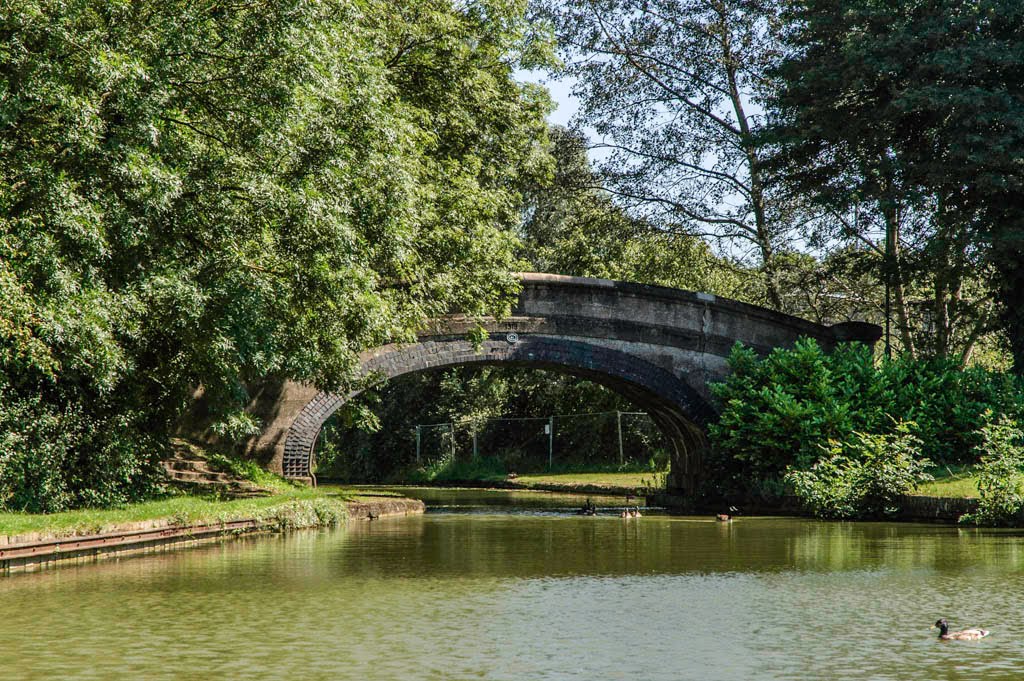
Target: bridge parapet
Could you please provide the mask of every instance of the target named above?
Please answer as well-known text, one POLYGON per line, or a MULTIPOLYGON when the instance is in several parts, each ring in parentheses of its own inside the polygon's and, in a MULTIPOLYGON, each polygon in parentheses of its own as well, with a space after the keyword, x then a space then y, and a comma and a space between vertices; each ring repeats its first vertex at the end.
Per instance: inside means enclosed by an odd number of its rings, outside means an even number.
POLYGON ((613 280, 534 273, 522 273, 523 290, 512 317, 541 318, 551 323, 557 320, 567 330, 592 335, 601 335, 610 332, 623 340, 655 341, 684 349, 726 356, 737 340, 763 354, 774 348, 791 346, 799 337, 814 338, 828 351, 841 342, 858 341, 873 345, 880 338, 881 330, 877 325, 855 322, 826 326, 764 308, 704 293, 613 280))

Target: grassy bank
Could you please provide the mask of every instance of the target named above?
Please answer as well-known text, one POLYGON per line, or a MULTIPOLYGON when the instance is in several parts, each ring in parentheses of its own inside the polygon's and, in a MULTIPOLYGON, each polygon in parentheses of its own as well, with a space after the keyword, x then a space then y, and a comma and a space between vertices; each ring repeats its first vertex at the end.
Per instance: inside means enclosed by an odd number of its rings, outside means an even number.
POLYGON ((204 460, 211 470, 224 472, 241 481, 246 481, 265 491, 268 495, 233 499, 214 496, 215 491, 187 487, 188 493, 168 482, 168 496, 115 508, 88 508, 50 514, 38 514, 15 512, 0 512, 0 536, 35 534, 58 537, 118 531, 137 523, 158 522, 172 527, 254 519, 282 529, 330 524, 345 518, 347 503, 369 501, 382 496, 365 497, 366 492, 342 487, 332 487, 324 490, 298 485, 267 471, 254 462, 233 457, 208 449, 201 443, 177 439, 171 441, 179 454, 191 460, 204 460))
MULTIPOLYGON (((587 485, 599 487, 624 488, 664 487, 665 473, 624 472, 598 472, 570 473, 534 474, 519 475, 514 482, 527 486, 542 485, 546 486, 555 485, 576 486, 587 485)), ((940 467, 929 472, 936 478, 931 482, 922 485, 915 490, 914 495, 953 498, 978 498, 977 478, 972 467, 963 466, 940 467)))
POLYGON ((619 489, 624 488, 632 489, 656 486, 664 487, 664 474, 635 472, 607 472, 603 473, 565 473, 520 475, 513 481, 528 487, 540 485, 547 486, 553 485, 606 487, 619 489))
POLYGON ((449 462, 409 472, 398 482, 402 484, 442 484, 446 482, 472 482, 503 484, 513 484, 527 488, 537 486, 564 486, 568 488, 585 486, 604 487, 611 489, 635 489, 643 487, 664 487, 665 474, 639 468, 612 470, 597 468, 574 468, 532 473, 509 474, 505 464, 496 459, 483 457, 478 460, 449 462))
POLYGON ((128 524, 149 521, 166 520, 173 525, 210 523, 252 518, 257 518, 275 522, 283 527, 302 526, 343 519, 346 502, 365 500, 358 491, 334 488, 326 490, 290 487, 277 489, 273 496, 231 500, 186 495, 174 496, 112 509, 85 509, 52 514, 0 513, 0 535, 15 535, 33 533, 64 535, 108 532, 128 524))
MULTIPOLYGON (((648 471, 627 471, 573 470, 536 473, 523 473, 510 478, 503 465, 486 457, 475 461, 461 461, 430 469, 422 469, 404 477, 399 484, 443 484, 447 482, 466 482, 470 481, 500 485, 514 484, 525 488, 538 487, 564 487, 568 489, 581 486, 603 487, 615 490, 649 488, 664 488, 666 472, 656 473, 648 471)), ((974 498, 978 496, 977 479, 971 466, 941 466, 928 471, 936 478, 914 490, 913 495, 954 498, 974 498)))
POLYGON ((914 492, 915 495, 926 496, 956 498, 975 498, 979 496, 977 485, 978 480, 973 471, 973 467, 963 466, 951 466, 937 468, 929 471, 935 479, 931 482, 923 484, 914 492))
MULTIPOLYGON (((427 480, 416 480, 412 483, 441 484, 452 481, 473 481, 505 485, 510 484, 525 488, 555 488, 562 487, 568 490, 585 486, 589 487, 606 488, 617 491, 625 489, 633 490, 650 488, 663 489, 665 485, 665 473, 633 472, 565 472, 522 474, 511 479, 505 475, 496 474, 474 475, 474 470, 464 470, 464 477, 442 476, 427 480)), ((920 486, 912 493, 917 496, 956 498, 978 498, 977 479, 970 468, 954 469, 932 470, 935 480, 920 486)))

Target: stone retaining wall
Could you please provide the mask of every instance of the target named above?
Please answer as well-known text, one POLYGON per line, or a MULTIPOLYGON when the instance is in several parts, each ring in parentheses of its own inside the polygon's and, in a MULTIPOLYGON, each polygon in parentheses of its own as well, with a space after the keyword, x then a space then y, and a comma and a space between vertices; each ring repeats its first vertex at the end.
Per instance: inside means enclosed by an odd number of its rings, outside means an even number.
POLYGON ((348 520, 374 519, 384 517, 402 516, 423 514, 425 510, 424 501, 404 498, 382 498, 378 500, 347 502, 348 520))
POLYGON ((901 519, 912 520, 942 521, 955 523, 963 514, 976 512, 978 505, 978 499, 916 496, 905 496, 900 499, 901 519))

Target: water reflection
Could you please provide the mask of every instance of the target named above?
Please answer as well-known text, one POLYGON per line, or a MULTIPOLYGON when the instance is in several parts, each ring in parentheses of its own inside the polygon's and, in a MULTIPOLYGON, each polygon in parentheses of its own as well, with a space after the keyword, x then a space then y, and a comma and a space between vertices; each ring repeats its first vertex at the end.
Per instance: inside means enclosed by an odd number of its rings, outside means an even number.
POLYGON ((557 514, 574 513, 589 502, 599 509, 603 514, 616 515, 624 508, 645 507, 645 497, 632 495, 624 496, 586 495, 544 491, 510 490, 465 488, 461 489, 450 489, 427 487, 398 486, 385 488, 369 487, 363 488, 381 493, 394 493, 423 500, 431 513, 488 513, 500 508, 501 514, 557 514))
POLYGON ((985 532, 927 525, 824 523, 799 519, 741 518, 731 522, 649 515, 639 520, 575 516, 563 511, 508 514, 470 499, 471 512, 450 511, 423 517, 354 522, 339 530, 240 540, 211 547, 0 580, 0 626, 9 678, 22 679, 479 679, 900 679, 1019 678, 1024 670, 1019 613, 1024 603, 1023 540, 1018 532, 985 532), (940 644, 927 627, 941 615, 958 625, 985 625, 993 636, 974 644, 940 644))

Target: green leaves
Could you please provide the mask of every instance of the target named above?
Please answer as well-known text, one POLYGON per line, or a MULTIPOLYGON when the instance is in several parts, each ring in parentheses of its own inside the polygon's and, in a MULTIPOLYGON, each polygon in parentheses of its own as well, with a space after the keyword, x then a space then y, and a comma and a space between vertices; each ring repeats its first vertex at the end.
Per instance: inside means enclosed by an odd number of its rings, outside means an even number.
POLYGON ((787 4, 786 54, 773 71, 778 87, 769 99, 770 124, 761 139, 772 177, 788 186, 792 195, 814 202, 838 218, 837 237, 865 241, 884 224, 889 251, 884 278, 894 285, 904 345, 913 355, 914 340, 941 357, 956 351, 969 359, 979 336, 997 325, 987 318, 1000 316, 1018 366, 1024 368, 1024 278, 1020 264, 1024 259, 1024 206, 1019 198, 1024 187, 1024 76, 1024 10, 1019 2, 1004 0, 931 0, 909 3, 868 0, 794 0, 787 4), (932 303, 919 339, 912 338, 900 289, 910 283, 906 267, 925 280, 922 286, 932 303), (1002 308, 993 315, 988 308, 993 296, 1002 308), (897 252, 905 246, 914 252, 909 258, 897 252))
POLYGON ((972 514, 966 514, 960 518, 960 523, 973 523, 979 525, 1018 525, 1024 505, 1024 434, 1015 420, 1004 417, 993 419, 992 411, 986 411, 985 416, 986 422, 981 431, 982 440, 978 447, 981 464, 975 469, 978 479, 979 503, 978 510, 972 514))
MULTIPOLYGON (((235 6, 168 0, 141 3, 27 0, 0 15, 0 380, 16 401, 40 394, 45 404, 74 406, 99 423, 132 413, 128 426, 166 435, 192 389, 201 384, 227 438, 253 431, 237 415, 248 400, 246 384, 272 374, 339 390, 353 383, 361 349, 412 338, 426 320, 456 308, 477 316, 508 313, 514 288, 514 236, 520 188, 547 167, 542 145, 547 98, 511 77, 531 33, 520 2, 421 3, 280 0, 235 6)), ((115 458, 129 470, 152 453, 120 443, 115 458)), ((82 437, 67 446, 84 460, 110 448, 82 437)), ((85 476, 74 487, 106 484, 85 476)))
POLYGON ((823 457, 806 469, 790 467, 785 477, 804 506, 818 517, 833 518, 884 517, 899 512, 898 498, 913 491, 919 484, 933 479, 925 470, 932 462, 919 457, 921 441, 912 434, 913 423, 897 423, 894 432, 884 434, 852 433, 845 442, 831 441, 823 457))
POLYGON ((618 203, 634 215, 691 235, 715 239, 721 251, 749 257, 760 267, 762 300, 779 310, 786 304, 775 276, 775 253, 785 248, 790 230, 805 218, 798 202, 785 200, 766 180, 752 135, 762 124, 761 106, 770 84, 765 68, 777 56, 778 10, 775 2, 736 0, 709 2, 701 0, 545 0, 534 3, 536 15, 554 28, 565 63, 559 74, 570 77, 581 106, 572 124, 580 129, 593 128, 605 182, 618 203))
MULTIPOLYGON (((912 458, 940 463, 974 463, 974 449, 983 437, 986 409, 1015 417, 1024 411, 1024 387, 1011 376, 978 368, 962 370, 951 361, 917 361, 904 357, 876 365, 872 349, 851 343, 826 354, 811 340, 801 340, 791 349, 778 349, 759 359, 751 349, 735 346, 728 361, 733 374, 711 389, 722 405, 720 420, 709 428, 713 446, 711 483, 727 493, 743 493, 784 477, 793 485, 802 484, 808 498, 821 492, 820 486, 841 485, 852 475, 850 459, 872 462, 879 475, 898 477, 912 468, 909 463, 881 458, 883 452, 903 456, 914 450, 912 458), (898 470, 884 470, 891 462, 898 470)), ((838 505, 828 513, 839 513, 838 505)), ((863 510, 865 502, 854 505, 863 510)))
MULTIPOLYGON (((818 459, 821 443, 847 435, 854 428, 851 405, 838 394, 835 375, 842 372, 814 341, 803 339, 792 350, 776 349, 764 360, 757 360, 751 350, 738 346, 733 349, 729 362, 733 373, 723 383, 712 386, 712 390, 724 406, 719 422, 709 428, 715 446, 743 464, 744 474, 754 478, 778 476, 793 462, 808 466, 818 459)), ((862 347, 846 356, 853 362, 871 361, 870 349, 862 347)))
POLYGON ((601 189, 602 181, 587 157, 585 138, 577 133, 557 127, 550 130, 551 150, 555 162, 553 180, 530 188, 527 194, 521 254, 535 271, 623 280, 708 292, 736 299, 758 298, 751 291, 758 275, 713 254, 705 242, 678 229, 671 223, 633 218, 601 189))

